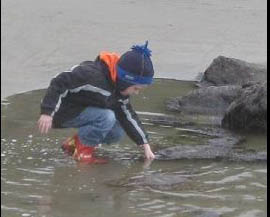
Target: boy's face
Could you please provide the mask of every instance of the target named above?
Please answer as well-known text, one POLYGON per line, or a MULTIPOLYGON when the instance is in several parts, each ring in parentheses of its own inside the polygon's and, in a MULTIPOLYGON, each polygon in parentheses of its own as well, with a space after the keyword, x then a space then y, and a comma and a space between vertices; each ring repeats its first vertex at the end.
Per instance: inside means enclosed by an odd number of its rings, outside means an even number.
POLYGON ((123 96, 128 96, 136 94, 136 95, 140 93, 139 92, 147 87, 147 85, 133 85, 124 90, 120 92, 123 96))

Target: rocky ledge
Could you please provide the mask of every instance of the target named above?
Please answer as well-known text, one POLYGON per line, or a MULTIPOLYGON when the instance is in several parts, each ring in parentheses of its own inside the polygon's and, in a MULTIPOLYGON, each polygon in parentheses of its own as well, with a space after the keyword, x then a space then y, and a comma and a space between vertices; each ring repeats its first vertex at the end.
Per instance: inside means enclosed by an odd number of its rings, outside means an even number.
POLYGON ((251 63, 236 59, 219 56, 214 60, 204 73, 201 80, 197 84, 198 88, 181 97, 172 98, 168 99, 165 103, 168 110, 189 114, 193 114, 216 115, 221 117, 220 126, 233 130, 249 132, 266 132, 267 128, 267 67, 263 65, 251 63))

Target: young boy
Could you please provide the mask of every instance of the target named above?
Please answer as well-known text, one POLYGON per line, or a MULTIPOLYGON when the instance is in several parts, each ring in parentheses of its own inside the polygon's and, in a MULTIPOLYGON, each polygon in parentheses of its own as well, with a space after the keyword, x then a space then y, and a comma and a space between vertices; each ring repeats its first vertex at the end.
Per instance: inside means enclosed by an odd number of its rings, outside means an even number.
POLYGON ((62 145, 63 150, 67 153, 73 156, 76 161, 87 163, 106 163, 105 159, 96 158, 93 153, 97 146, 102 143, 108 144, 119 141, 125 131, 130 138, 138 145, 144 148, 145 158, 152 161, 155 157, 148 143, 148 137, 136 113, 133 109, 129 101, 129 96, 138 93, 153 82, 154 71, 151 59, 151 50, 147 49, 148 41, 143 46, 138 45, 134 46, 120 57, 117 53, 101 52, 98 56, 95 61, 85 61, 71 68, 71 70, 63 72, 53 78, 41 103, 41 115, 38 124, 39 129, 41 133, 47 133, 50 128, 78 128, 78 133, 71 138, 68 138, 62 145))

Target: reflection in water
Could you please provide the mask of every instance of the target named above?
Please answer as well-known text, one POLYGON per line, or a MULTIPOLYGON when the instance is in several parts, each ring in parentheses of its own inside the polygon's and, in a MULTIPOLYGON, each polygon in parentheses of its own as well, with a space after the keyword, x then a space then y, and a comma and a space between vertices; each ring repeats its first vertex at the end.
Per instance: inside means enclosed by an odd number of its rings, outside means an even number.
MULTIPOLYGON (((155 161, 145 167, 145 163, 138 160, 127 164, 125 160, 112 159, 108 165, 78 165, 64 155, 60 149, 48 149, 47 154, 43 156, 34 151, 31 159, 27 155, 9 155, 3 159, 6 163, 2 165, 2 212, 16 216, 26 215, 33 216, 83 216, 90 212, 97 216, 165 216, 175 216, 179 214, 183 216, 220 216, 225 213, 229 216, 234 216, 243 213, 251 212, 252 207, 257 208, 261 213, 265 213, 266 207, 266 164, 254 164, 202 161, 188 162, 190 161, 163 162, 155 161)), ((46 143, 49 147, 55 143, 46 143)))
MULTIPOLYGON (((61 142, 74 130, 55 130, 46 136, 42 136, 37 132, 36 124, 39 114, 39 103, 44 90, 39 90, 13 96, 2 104, 1 137, 1 190, 2 201, 1 208, 3 216, 44 216, 48 217, 63 216, 67 217, 82 216, 153 216, 157 217, 172 216, 266 216, 266 188, 267 172, 265 162, 253 163, 201 160, 158 161, 146 162, 142 159, 143 154, 127 137, 119 144, 104 146, 100 149, 99 154, 104 155, 110 159, 110 163, 105 165, 82 165, 78 164, 64 154, 60 147, 61 142)), ((189 129, 169 127, 163 127, 155 125, 145 125, 150 133, 154 149, 174 144, 182 143, 195 144, 204 142, 210 136, 189 129)), ((152 112, 165 113, 164 109, 158 106, 164 98, 154 98, 149 103, 153 105, 152 112)), ((143 101, 137 100, 136 104, 138 111, 145 111, 143 101)), ((255 138, 249 145, 250 149, 256 141, 262 142, 265 138, 255 138)), ((184 92, 193 87, 185 83, 187 89, 181 91, 184 92)), ((146 92, 143 97, 149 98, 146 92)))

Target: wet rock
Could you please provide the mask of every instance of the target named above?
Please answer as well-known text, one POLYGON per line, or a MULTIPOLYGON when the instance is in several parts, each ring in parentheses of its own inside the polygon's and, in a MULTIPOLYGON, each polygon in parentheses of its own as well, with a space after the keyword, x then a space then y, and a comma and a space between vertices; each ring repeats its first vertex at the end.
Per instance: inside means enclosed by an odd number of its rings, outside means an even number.
POLYGON ((241 92, 242 88, 238 85, 230 85, 228 86, 223 86, 217 87, 213 86, 207 87, 202 88, 191 91, 188 95, 181 97, 176 98, 172 98, 165 102, 167 109, 171 111, 174 111, 190 113, 206 114, 213 115, 224 115, 226 110, 233 100, 237 98, 241 92))
POLYGON ((163 149, 159 150, 156 154, 158 160, 167 160, 190 159, 210 159, 223 158, 227 156, 231 151, 233 146, 237 145, 243 141, 243 137, 235 136, 222 130, 210 132, 205 131, 205 134, 211 136, 206 143, 206 146, 204 143, 196 145, 182 145, 180 144, 176 146, 163 149))
POLYGON ((243 90, 238 98, 232 102, 227 111, 222 121, 222 126, 233 130, 250 131, 265 131, 266 133, 267 127, 267 82, 262 83, 250 84, 244 86, 243 90))
POLYGON ((150 174, 139 177, 134 178, 134 177, 130 179, 128 184, 125 185, 128 186, 148 186, 157 189, 164 190, 168 190, 178 187, 189 180, 188 178, 184 177, 181 175, 172 174, 168 174, 154 173, 155 174, 150 174))
POLYGON ((238 139, 228 138, 215 138, 209 140, 209 145, 179 145, 174 147, 166 148, 162 150, 158 151, 156 155, 158 160, 169 160, 190 159, 213 159, 226 158, 226 156, 228 156, 232 149, 233 145, 237 144, 239 141, 238 139))
POLYGON ((207 145, 197 145, 193 146, 187 145, 179 145, 174 147, 166 148, 157 152, 156 155, 156 159, 161 160, 170 160, 191 159, 214 159, 216 158, 223 157, 231 150, 226 147, 216 149, 211 146, 207 145))
POLYGON ((165 105, 168 110, 171 111, 181 112, 180 102, 179 104, 179 102, 182 97, 172 97, 167 100, 165 100, 165 105))
POLYGON ((267 161, 267 152, 263 152, 253 153, 243 151, 242 153, 237 153, 233 151, 232 147, 228 147, 224 145, 219 146, 203 145, 190 146, 188 145, 178 145, 178 146, 167 148, 161 150, 156 153, 156 159, 159 160, 175 160, 190 159, 188 160, 194 159, 198 159, 202 160, 207 159, 223 159, 233 161, 246 161, 250 162, 259 161, 267 161))
POLYGON ((267 84, 267 67, 263 65, 255 64, 236 59, 220 56, 215 59, 205 72, 200 83, 199 88, 190 92, 184 96, 169 99, 165 102, 167 110, 180 112, 183 114, 202 114, 208 116, 212 116, 221 117, 214 122, 216 124, 232 130, 251 131, 267 131, 267 84))
POLYGON ((208 68, 206 70, 199 85, 202 86, 208 86, 213 85, 217 86, 226 85, 242 85, 250 81, 265 81, 267 78, 267 68, 265 65, 250 63, 238 59, 223 57, 225 56, 220 56, 215 58, 208 68))
POLYGON ((176 146, 161 149, 156 152, 156 160, 171 160, 190 159, 188 160, 195 159, 224 159, 234 161, 267 161, 267 156, 266 152, 259 152, 253 151, 253 152, 245 150, 245 147, 240 146, 245 140, 245 138, 236 135, 221 129, 219 130, 216 129, 212 132, 207 132, 208 135, 211 136, 205 144, 205 142, 197 145, 193 145, 179 144, 176 146))
POLYGON ((253 153, 249 152, 242 153, 232 152, 230 158, 231 160, 236 161, 251 161, 249 162, 256 161, 267 161, 267 153, 266 151, 262 151, 262 152, 253 153))

